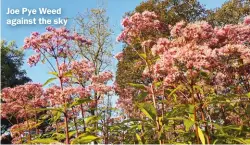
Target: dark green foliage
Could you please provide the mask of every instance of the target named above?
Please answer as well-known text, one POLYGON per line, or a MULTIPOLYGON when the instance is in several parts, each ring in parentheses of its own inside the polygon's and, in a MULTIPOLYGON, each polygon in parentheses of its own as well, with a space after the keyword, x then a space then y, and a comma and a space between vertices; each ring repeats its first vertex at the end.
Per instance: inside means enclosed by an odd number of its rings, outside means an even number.
POLYGON ((218 9, 208 11, 207 21, 214 25, 219 25, 232 24, 236 24, 244 17, 250 14, 250 1, 248 0, 231 0, 224 3, 221 8, 216 8, 218 9))
POLYGON ((23 84, 32 80, 26 76, 26 71, 21 69, 21 67, 23 64, 24 63, 23 60, 24 55, 22 51, 16 49, 15 50, 16 46, 14 42, 10 42, 8 45, 6 41, 1 41, 1 88, 10 87, 14 87, 14 86, 23 84))

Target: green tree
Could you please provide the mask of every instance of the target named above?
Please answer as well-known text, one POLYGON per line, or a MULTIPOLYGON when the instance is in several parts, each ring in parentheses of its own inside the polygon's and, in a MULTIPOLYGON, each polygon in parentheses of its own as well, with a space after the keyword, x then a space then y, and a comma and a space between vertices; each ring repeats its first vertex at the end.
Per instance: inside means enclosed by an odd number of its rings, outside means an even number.
POLYGON ((17 47, 15 43, 16 42, 9 42, 8 45, 6 41, 1 41, 1 88, 10 87, 14 87, 14 86, 23 84, 32 80, 26 76, 26 71, 21 69, 22 66, 24 62, 23 63, 23 59, 24 55, 22 51, 14 49, 17 47))
POLYGON ((214 10, 209 10, 208 13, 207 17, 207 21, 214 25, 219 25, 232 24, 236 24, 244 17, 250 14, 250 1, 248 0, 232 0, 225 2, 221 7, 214 10))

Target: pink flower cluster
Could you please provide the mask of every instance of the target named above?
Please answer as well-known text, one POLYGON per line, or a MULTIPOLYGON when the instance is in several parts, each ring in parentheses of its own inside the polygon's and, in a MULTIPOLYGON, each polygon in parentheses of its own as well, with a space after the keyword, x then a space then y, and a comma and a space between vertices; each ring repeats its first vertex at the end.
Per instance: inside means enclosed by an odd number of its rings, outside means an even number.
MULTIPOLYGON (((141 47, 150 48, 153 56, 157 57, 156 61, 150 68, 146 66, 143 75, 146 78, 151 78, 157 81, 163 81, 163 87, 175 87, 180 83, 187 83, 184 85, 189 85, 190 82, 199 84, 204 84, 205 81, 208 81, 208 76, 210 82, 206 83, 216 87, 218 92, 223 92, 231 84, 240 84, 237 90, 241 93, 245 93, 249 92, 241 87, 245 84, 249 84, 250 74, 249 68, 250 66, 250 49, 249 45, 250 39, 250 16, 248 16, 244 19, 244 23, 240 23, 236 25, 226 25, 222 27, 213 27, 204 21, 192 23, 186 23, 182 21, 171 27, 171 36, 167 38, 162 38, 152 37, 148 40, 141 42, 141 47)), ((130 45, 133 40, 139 40, 136 38, 148 31, 139 28, 133 25, 130 27, 130 23, 135 24, 130 21, 131 18, 128 18, 123 21, 125 28, 119 38, 123 41, 130 45), (134 28, 138 28, 138 32, 136 31, 131 34, 130 35, 129 30, 134 28)), ((117 105, 129 112, 132 112, 133 106, 130 105, 133 100, 131 99, 136 95, 132 93, 132 88, 123 88, 115 87, 116 92, 119 94, 119 99, 117 105)), ((161 86, 154 91, 157 96, 162 94, 157 92, 161 90, 161 86)), ((147 20, 141 20, 140 24, 146 24, 147 20)), ((158 27, 146 28, 151 31, 153 29, 158 27)), ((152 93, 148 90, 149 95, 152 93)))
POLYGON ((122 24, 124 27, 124 29, 121 34, 117 37, 117 41, 123 41, 129 44, 133 41, 132 40, 139 36, 147 33, 151 33, 155 31, 159 31, 162 27, 162 25, 158 19, 157 20, 157 15, 153 12, 145 11, 142 13, 136 13, 131 16, 132 17, 125 17, 127 18, 123 19, 122 24))
POLYGON ((67 55, 72 55, 70 49, 69 51, 70 45, 70 41, 75 41, 80 45, 91 45, 91 41, 86 39, 78 34, 76 33, 72 34, 65 28, 64 27, 60 28, 55 28, 50 26, 46 28, 47 32, 40 34, 37 32, 33 32, 30 37, 25 38, 23 48, 26 49, 32 48, 35 51, 36 55, 31 56, 28 61, 28 63, 32 66, 36 64, 40 59, 41 55, 46 53, 53 57, 64 57, 67 55))
POLYGON ((132 102, 133 102, 133 96, 135 95, 136 91, 136 89, 134 88, 129 87, 127 88, 123 88, 119 87, 119 85, 115 83, 114 88, 114 89, 119 96, 118 101, 116 103, 116 107, 118 108, 122 108, 125 112, 125 113, 129 114, 133 113, 133 110, 135 106, 134 105, 132 102))
POLYGON ((82 60, 80 61, 72 61, 70 67, 71 67, 70 69, 72 73, 78 80, 79 81, 89 81, 89 80, 92 76, 95 70, 94 65, 92 62, 86 60, 82 60))
POLYGON ((44 94, 45 98, 47 99, 51 106, 59 106, 65 103, 66 102, 73 102, 71 101, 75 98, 85 98, 90 96, 90 92, 89 90, 82 87, 67 87, 62 90, 59 86, 54 86, 47 89, 44 94))
POLYGON ((37 54, 33 55, 28 58, 28 62, 27 63, 31 66, 36 65, 39 61, 41 57, 41 54, 37 54))
MULTIPOLYGON (((250 48, 244 42, 250 42, 250 25, 243 24, 231 25, 227 25, 221 28, 214 28, 206 22, 199 22, 187 24, 186 25, 183 21, 178 23, 172 28, 171 32, 171 36, 173 39, 164 38, 160 38, 152 48, 151 50, 153 55, 157 55, 161 58, 156 61, 153 67, 155 78, 164 78, 165 85, 175 82, 184 77, 189 79, 192 78, 197 78, 201 72, 209 73, 212 72, 225 72, 226 68, 231 68, 233 64, 228 64, 229 60, 237 59, 242 61, 244 65, 250 65, 250 48)), ((247 70, 240 70, 244 72, 247 70)), ((238 66, 242 65, 238 63, 238 66)), ((151 72, 145 71, 149 73, 151 72)))
MULTIPOLYGON (((175 46, 181 45, 184 43, 189 43, 194 42, 199 45, 207 45, 212 48, 215 48, 223 46, 227 44, 241 44, 245 42, 249 42, 250 40, 250 36, 249 38, 250 32, 250 26, 245 22, 245 23, 234 25, 230 24, 226 25, 223 27, 216 27, 214 28, 206 22, 204 21, 186 24, 186 23, 182 21, 178 23, 171 29, 171 36, 176 39, 175 40, 175 46)), ((246 18, 245 17, 245 21, 248 19, 246 18)))
POLYGON ((109 92, 112 91, 112 86, 110 86, 106 85, 108 81, 112 79, 113 77, 112 73, 110 72, 103 72, 101 73, 97 76, 92 76, 91 81, 92 79, 92 83, 89 87, 95 91, 96 92, 100 92, 98 93, 104 94, 109 92))
POLYGON ((92 78, 91 78, 93 83, 105 83, 111 79, 112 79, 113 76, 111 72, 108 71, 100 73, 98 76, 92 76, 92 78))
POLYGON ((121 52, 117 53, 114 57, 119 61, 122 61, 124 56, 123 52, 121 52))
POLYGON ((16 114, 17 119, 18 118, 22 118, 27 116, 34 115, 34 112, 29 112, 30 108, 37 108, 46 106, 47 102, 46 101, 43 97, 43 92, 42 85, 40 84, 32 84, 28 83, 28 84, 18 86, 14 88, 4 88, 2 91, 2 99, 5 103, 2 104, 2 114, 5 118, 9 114, 16 114))
POLYGON ((244 19, 244 23, 247 25, 250 25, 250 16, 246 16, 244 19))

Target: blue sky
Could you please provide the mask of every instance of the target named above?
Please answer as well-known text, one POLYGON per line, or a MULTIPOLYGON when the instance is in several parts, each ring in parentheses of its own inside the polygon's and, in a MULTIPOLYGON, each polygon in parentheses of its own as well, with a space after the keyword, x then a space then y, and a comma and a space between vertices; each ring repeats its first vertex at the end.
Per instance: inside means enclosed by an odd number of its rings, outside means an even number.
MULTIPOLYGON (((28 17, 23 15, 7 15, 6 13, 8 8, 14 8, 18 9, 25 8, 35 9, 42 8, 62 8, 62 14, 58 16, 48 15, 45 16, 37 15, 34 17, 43 17, 53 19, 59 17, 64 18, 66 17, 71 18, 76 16, 80 12, 84 12, 88 9, 96 8, 100 4, 101 0, 1 0, 1 39, 9 41, 15 40, 18 47, 22 47, 24 38, 30 35, 30 33, 36 31, 40 32, 44 32, 47 25, 25 25, 11 26, 6 24, 6 20, 12 18, 33 18, 33 16, 28 17)), ((123 15, 126 12, 132 11, 136 6, 140 4, 143 0, 104 0, 105 3, 104 6, 107 10, 107 14, 110 19, 110 25, 114 32, 114 40, 120 32, 122 28, 120 24, 123 15)), ((26 62, 27 58, 30 54, 25 52, 25 63, 23 67, 26 70, 27 74, 34 82, 43 83, 50 77, 47 73, 49 71, 48 66, 40 63, 35 67, 29 67, 26 62)), ((208 8, 213 8, 220 7, 226 0, 198 0, 208 8)), ((113 55, 114 54, 122 50, 122 44, 115 43, 113 55)), ((114 60, 113 67, 112 67, 115 72, 115 67, 118 61, 114 60)), ((72 22, 69 18, 67 25, 68 28, 72 22)), ((59 28, 59 25, 55 26, 59 28)))

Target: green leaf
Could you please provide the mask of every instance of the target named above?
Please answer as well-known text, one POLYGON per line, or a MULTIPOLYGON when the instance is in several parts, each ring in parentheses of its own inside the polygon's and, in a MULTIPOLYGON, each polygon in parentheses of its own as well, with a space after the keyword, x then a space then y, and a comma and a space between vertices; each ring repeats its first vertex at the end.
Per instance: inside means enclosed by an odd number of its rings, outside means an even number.
POLYGON ((137 105, 140 110, 149 118, 153 120, 157 119, 156 118, 156 116, 157 112, 155 108, 152 104, 148 103, 140 103, 137 105))
POLYGON ((250 144, 250 139, 247 139, 245 140, 241 138, 234 138, 233 140, 239 143, 244 144, 250 144))
POLYGON ((89 135, 83 134, 81 135, 80 136, 76 138, 71 141, 71 144, 86 144, 91 143, 91 142, 96 140, 100 138, 93 135, 89 135))
POLYGON ((158 133, 158 141, 162 136, 165 128, 165 124, 163 125, 162 126, 159 132, 158 133))
POLYGON ((163 84, 162 80, 161 82, 157 82, 153 84, 157 87, 158 87, 162 85, 163 84))
POLYGON ((139 144, 143 144, 141 139, 140 135, 136 133, 136 137, 139 143, 139 144))
POLYGON ((203 133, 201 129, 200 128, 199 126, 198 128, 198 134, 201 141, 203 145, 205 145, 205 138, 203 133))
POLYGON ((92 116, 85 118, 85 123, 88 124, 94 123, 101 119, 101 117, 99 116, 92 116))
POLYGON ((213 145, 215 145, 218 140, 217 138, 213 143, 213 145))
POLYGON ((31 141, 31 143, 37 144, 35 143, 45 144, 58 143, 59 143, 59 142, 50 138, 45 138, 47 139, 36 139, 31 141))
POLYGON ((67 72, 62 75, 66 77, 71 77, 72 76, 72 72, 70 71, 67 72))
POLYGON ((169 97, 173 95, 177 90, 182 89, 182 85, 179 85, 178 87, 172 90, 168 96, 169 97))
POLYGON ((193 88, 199 90, 200 93, 203 94, 204 94, 204 92, 201 86, 196 85, 194 86, 193 87, 193 88))
POLYGON ((146 89, 145 85, 141 84, 128 83, 129 86, 139 89, 146 89))
POLYGON ((80 104, 91 102, 92 100, 88 98, 84 98, 86 99, 76 99, 70 106, 70 108, 78 105, 82 105, 80 104))
POLYGON ((250 97, 250 92, 246 94, 249 99, 250 97))
POLYGON ((51 74, 57 77, 58 77, 58 73, 53 71, 52 72, 48 72, 48 74, 51 74))
POLYGON ((76 134, 76 130, 74 131, 69 132, 69 137, 71 137, 76 134))
POLYGON ((38 108, 34 110, 41 111, 58 111, 63 113, 63 109, 61 108, 38 108))
POLYGON ((173 120, 185 120, 185 118, 181 117, 170 117, 172 118, 168 118, 166 119, 173 120))
POLYGON ((142 91, 142 93, 141 91, 135 99, 137 101, 143 101, 148 94, 147 92, 142 91))
POLYGON ((188 113, 193 114, 194 112, 195 106, 190 104, 188 106, 188 113))
POLYGON ((58 78, 51 78, 49 79, 42 85, 45 86, 49 83, 58 78))
POLYGON ((248 104, 246 108, 246 114, 250 114, 250 104, 248 104))
POLYGON ((146 57, 147 57, 145 53, 141 53, 138 55, 144 59, 146 59, 146 57))
POLYGON ((56 122, 59 118, 60 119, 62 112, 53 110, 52 112, 53 116, 51 119, 52 122, 56 122))
POLYGON ((233 125, 229 125, 227 126, 223 126, 223 129, 226 130, 237 130, 239 131, 243 128, 241 126, 233 125))
POLYGON ((60 141, 64 140, 66 138, 65 134, 59 133, 53 133, 52 136, 53 139, 60 141))
POLYGON ((189 131, 190 127, 194 125, 195 122, 191 120, 185 119, 184 122, 185 130, 188 131, 189 131))

